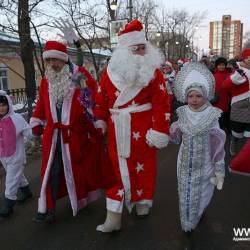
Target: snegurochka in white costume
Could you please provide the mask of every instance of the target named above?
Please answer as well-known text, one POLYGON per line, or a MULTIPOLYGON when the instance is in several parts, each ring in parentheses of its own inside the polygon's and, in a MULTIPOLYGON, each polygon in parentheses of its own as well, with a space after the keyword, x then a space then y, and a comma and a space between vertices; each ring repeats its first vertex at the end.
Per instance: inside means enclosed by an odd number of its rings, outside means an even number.
POLYGON ((207 68, 199 63, 187 63, 178 74, 175 83, 175 95, 178 101, 188 104, 177 109, 178 120, 171 125, 170 131, 172 143, 181 143, 180 149, 178 154, 177 169, 179 206, 181 225, 184 232, 184 242, 186 249, 192 249, 193 243, 192 237, 193 232, 200 220, 213 195, 215 185, 221 191, 223 184, 225 175, 224 164, 224 159, 225 155, 224 146, 226 136, 223 130, 219 128, 218 120, 222 111, 219 109, 211 106, 209 102, 213 97, 214 93, 214 85, 215 81, 213 76, 207 68))

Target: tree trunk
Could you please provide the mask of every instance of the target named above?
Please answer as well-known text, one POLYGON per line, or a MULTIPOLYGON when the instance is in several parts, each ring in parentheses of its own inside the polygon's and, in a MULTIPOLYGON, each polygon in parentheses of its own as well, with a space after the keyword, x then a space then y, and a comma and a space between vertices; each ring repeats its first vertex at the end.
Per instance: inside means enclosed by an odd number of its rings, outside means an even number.
POLYGON ((28 106, 28 118, 29 120, 32 114, 32 104, 35 98, 36 93, 35 70, 33 56, 34 43, 33 42, 30 35, 30 28, 29 5, 29 0, 19 0, 18 3, 18 29, 20 41, 21 54, 21 58, 23 63, 24 69, 25 83, 27 96, 28 106))

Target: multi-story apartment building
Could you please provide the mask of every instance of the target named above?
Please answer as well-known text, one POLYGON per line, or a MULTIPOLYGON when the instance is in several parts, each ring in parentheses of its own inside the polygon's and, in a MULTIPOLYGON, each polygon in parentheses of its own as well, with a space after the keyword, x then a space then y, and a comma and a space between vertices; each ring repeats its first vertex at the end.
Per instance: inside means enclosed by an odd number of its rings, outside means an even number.
POLYGON ((243 25, 240 20, 233 20, 231 19, 231 15, 223 15, 222 17, 222 21, 216 21, 210 22, 210 26, 209 45, 212 51, 213 55, 218 56, 223 56, 229 59, 239 55, 241 51, 242 47, 242 43, 243 25))

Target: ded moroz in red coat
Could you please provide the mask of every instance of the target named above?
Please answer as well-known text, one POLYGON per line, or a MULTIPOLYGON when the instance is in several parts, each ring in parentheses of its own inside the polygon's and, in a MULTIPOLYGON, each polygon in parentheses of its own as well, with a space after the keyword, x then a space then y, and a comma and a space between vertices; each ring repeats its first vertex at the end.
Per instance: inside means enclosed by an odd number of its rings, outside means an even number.
MULTIPOLYGON (((92 160, 96 157, 93 153, 90 137, 94 138, 97 134, 92 122, 88 121, 85 114, 85 110, 79 101, 80 89, 72 85, 68 95, 64 100, 62 107, 61 123, 58 124, 55 102, 53 100, 48 91, 48 82, 44 77, 41 81, 38 101, 30 122, 34 132, 38 125, 44 125, 42 148, 42 162, 41 171, 42 183, 39 201, 38 202, 38 212, 45 213, 52 205, 52 201, 50 189, 50 172, 53 161, 53 156, 55 151, 58 131, 57 127, 61 129, 61 135, 62 155, 64 171, 64 176, 61 176, 58 198, 62 197, 68 194, 72 208, 74 217, 78 211, 92 201, 98 199, 99 192, 96 188, 98 185, 87 178, 89 173, 92 160)), ((91 82, 90 88, 94 90, 93 79, 87 76, 87 86, 91 82)), ((80 71, 85 72, 76 67, 74 71, 80 71)))
POLYGON ((95 101, 96 101, 95 115, 97 119, 96 126, 104 129, 108 126, 108 148, 113 167, 115 170, 118 181, 117 185, 107 190, 107 210, 121 214, 124 202, 130 212, 135 203, 146 204, 150 207, 152 206, 153 197, 155 189, 156 175, 156 156, 157 150, 156 146, 159 148, 166 146, 168 141, 170 112, 169 109, 168 96, 166 91, 164 77, 158 68, 155 72, 153 79, 145 86, 124 88, 119 82, 115 80, 115 76, 110 73, 108 68, 103 74, 100 84, 98 88, 95 101), (146 137, 155 146, 151 147, 146 143, 146 137))
POLYGON ((231 160, 229 168, 229 172, 230 170, 231 172, 243 175, 250 176, 250 153, 249 155, 250 149, 250 140, 249 138, 238 154, 231 160))

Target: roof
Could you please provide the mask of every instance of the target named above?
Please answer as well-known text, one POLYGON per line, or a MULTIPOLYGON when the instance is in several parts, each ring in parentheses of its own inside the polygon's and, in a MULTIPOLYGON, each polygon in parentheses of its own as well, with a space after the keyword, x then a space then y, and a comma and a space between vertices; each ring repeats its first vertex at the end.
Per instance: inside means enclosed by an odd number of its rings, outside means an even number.
MULTIPOLYGON (((20 41, 19 37, 12 34, 8 34, 4 32, 0 32, 0 43, 6 44, 19 46, 20 42, 20 41)), ((107 57, 111 57, 112 52, 110 50, 106 49, 92 49, 92 52, 97 55, 107 57)), ((69 54, 75 54, 77 50, 76 49, 76 48, 69 47, 68 50, 69 54)), ((90 53, 90 50, 85 50, 82 52, 89 53, 90 53)), ((36 46, 37 45, 39 44, 35 42, 36 46)))
POLYGON ((15 35, 8 34, 4 32, 0 32, 0 41, 13 43, 18 44, 19 44, 20 41, 18 36, 13 36, 15 35))

